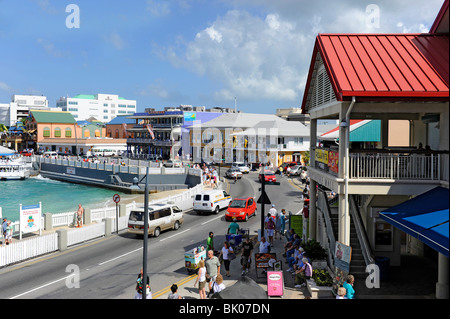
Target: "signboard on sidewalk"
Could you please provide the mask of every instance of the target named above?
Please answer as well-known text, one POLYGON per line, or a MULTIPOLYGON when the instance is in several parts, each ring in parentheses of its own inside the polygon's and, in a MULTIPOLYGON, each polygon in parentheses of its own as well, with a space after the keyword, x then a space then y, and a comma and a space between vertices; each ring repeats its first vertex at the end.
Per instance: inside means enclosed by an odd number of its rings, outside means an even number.
POLYGON ((267 292, 269 297, 279 296, 283 296, 284 292, 284 283, 283 272, 281 271, 268 271, 267 274, 267 292))
POLYGON ((41 231, 41 226, 40 228, 41 220, 41 203, 35 205, 27 206, 23 206, 20 203, 20 237, 24 233, 28 233, 32 232, 41 231))

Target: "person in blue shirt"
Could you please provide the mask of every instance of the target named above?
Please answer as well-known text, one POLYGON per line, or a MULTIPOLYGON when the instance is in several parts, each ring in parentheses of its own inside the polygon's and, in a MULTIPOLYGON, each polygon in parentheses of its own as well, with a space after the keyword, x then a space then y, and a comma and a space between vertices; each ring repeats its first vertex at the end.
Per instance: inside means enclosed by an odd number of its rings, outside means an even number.
POLYGON ((347 278, 346 282, 343 285, 343 286, 346 290, 346 295, 347 299, 354 299, 355 291, 353 287, 354 281, 354 276, 352 275, 348 275, 347 278))

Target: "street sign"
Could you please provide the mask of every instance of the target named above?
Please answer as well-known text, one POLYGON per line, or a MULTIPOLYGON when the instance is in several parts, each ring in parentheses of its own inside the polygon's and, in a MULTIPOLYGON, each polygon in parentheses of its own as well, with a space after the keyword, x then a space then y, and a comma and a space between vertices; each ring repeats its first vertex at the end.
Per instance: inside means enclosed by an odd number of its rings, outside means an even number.
POLYGON ((114 194, 116 195, 113 195, 113 200, 117 205, 120 201, 120 196, 118 194, 114 194))
POLYGON ((261 195, 257 201, 258 204, 269 204, 270 206, 271 202, 267 195, 265 191, 263 191, 261 195))

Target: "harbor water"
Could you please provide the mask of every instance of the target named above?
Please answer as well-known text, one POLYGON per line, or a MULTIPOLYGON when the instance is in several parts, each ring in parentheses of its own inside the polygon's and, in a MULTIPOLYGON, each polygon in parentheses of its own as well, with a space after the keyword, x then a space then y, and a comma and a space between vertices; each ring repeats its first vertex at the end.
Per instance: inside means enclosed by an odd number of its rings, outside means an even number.
POLYGON ((78 204, 82 204, 84 208, 89 208, 93 209, 98 208, 114 206, 113 197, 114 194, 119 194, 122 199, 131 198, 137 196, 119 192, 115 190, 104 188, 93 187, 85 185, 70 183, 53 180, 39 176, 29 178, 25 180, 16 180, 0 181, 0 207, 2 207, 2 215, 13 222, 19 220, 20 203, 24 206, 35 205, 42 203, 42 214, 47 213, 57 213, 72 212, 77 210, 78 204))

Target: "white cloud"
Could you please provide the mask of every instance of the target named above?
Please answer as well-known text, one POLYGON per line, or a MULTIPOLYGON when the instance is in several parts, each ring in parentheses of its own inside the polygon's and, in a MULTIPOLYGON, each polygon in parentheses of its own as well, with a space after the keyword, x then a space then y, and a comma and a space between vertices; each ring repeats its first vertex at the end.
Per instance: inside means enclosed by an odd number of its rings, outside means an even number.
POLYGON ((48 54, 58 58, 63 57, 63 53, 55 47, 55 45, 51 42, 47 40, 42 38, 38 38, 36 41, 48 54))
POLYGON ((4 82, 0 82, 0 90, 7 92, 8 92, 12 91, 12 89, 9 85, 4 82))
POLYGON ((166 16, 170 14, 170 10, 169 3, 167 0, 147 0, 147 6, 146 10, 150 12, 152 15, 157 16, 166 16))
POLYGON ((182 53, 177 54, 174 48, 166 48, 166 58, 176 65, 181 65, 222 84, 224 88, 214 92, 213 97, 219 101, 228 101, 237 97, 242 100, 248 100, 254 97, 281 100, 295 101, 299 99, 303 67, 301 66, 305 61, 302 57, 308 54, 310 48, 305 45, 313 39, 297 31, 295 24, 284 20, 279 15, 271 14, 263 18, 252 16, 248 12, 234 10, 229 12, 223 17, 218 19, 210 26, 197 33, 195 39, 185 45, 182 53))
POLYGON ((113 45, 116 49, 121 50, 123 49, 125 45, 124 41, 120 35, 116 32, 112 32, 106 39, 106 43, 107 42, 113 45))

